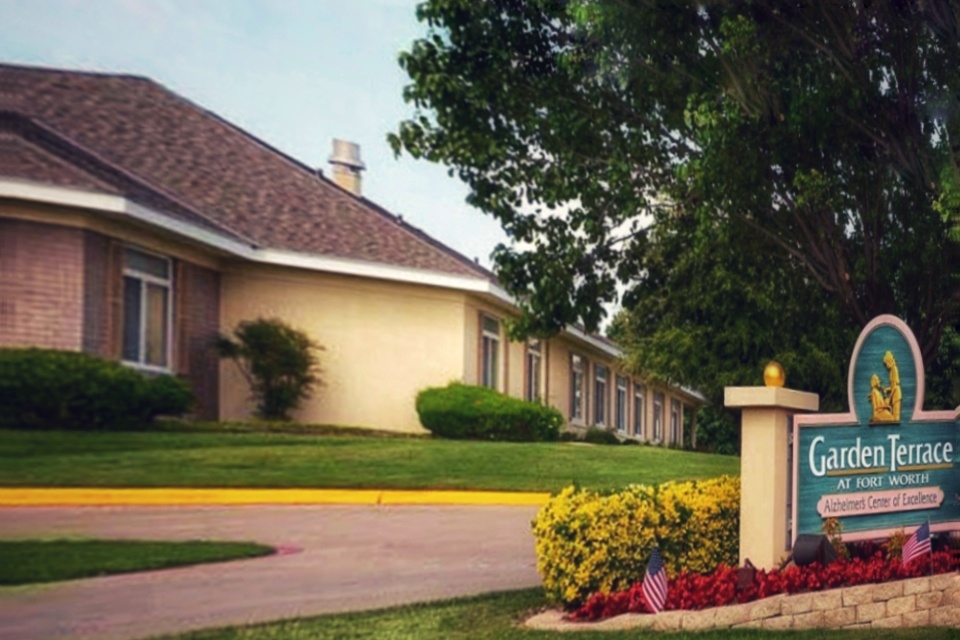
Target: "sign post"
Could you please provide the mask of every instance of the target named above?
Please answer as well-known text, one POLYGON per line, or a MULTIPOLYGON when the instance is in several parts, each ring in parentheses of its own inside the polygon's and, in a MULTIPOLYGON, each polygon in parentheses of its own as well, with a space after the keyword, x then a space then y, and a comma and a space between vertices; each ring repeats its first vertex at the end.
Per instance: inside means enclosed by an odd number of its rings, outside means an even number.
POLYGON ((768 569, 778 566, 782 558, 789 553, 790 543, 789 519, 790 513, 788 498, 790 491, 789 443, 792 417, 799 412, 816 411, 819 407, 819 397, 815 394, 773 386, 759 387, 729 387, 725 389, 725 406, 742 409, 740 543, 739 557, 741 565, 748 559, 758 568, 768 569))

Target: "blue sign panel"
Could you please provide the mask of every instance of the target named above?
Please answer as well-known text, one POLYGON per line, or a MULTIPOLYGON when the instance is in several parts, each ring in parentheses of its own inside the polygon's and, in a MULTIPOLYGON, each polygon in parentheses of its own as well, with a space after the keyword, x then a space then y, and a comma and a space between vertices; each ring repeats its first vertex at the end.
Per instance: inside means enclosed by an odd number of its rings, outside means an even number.
POLYGON ((955 411, 923 412, 923 368, 916 340, 906 324, 893 316, 881 316, 870 323, 860 336, 851 361, 848 384, 850 412, 846 414, 796 416, 794 421, 793 458, 794 467, 793 534, 820 534, 825 518, 839 518, 847 539, 885 536, 901 527, 909 528, 929 520, 934 530, 948 529, 960 521, 960 470, 955 463, 960 456, 960 441, 955 411))

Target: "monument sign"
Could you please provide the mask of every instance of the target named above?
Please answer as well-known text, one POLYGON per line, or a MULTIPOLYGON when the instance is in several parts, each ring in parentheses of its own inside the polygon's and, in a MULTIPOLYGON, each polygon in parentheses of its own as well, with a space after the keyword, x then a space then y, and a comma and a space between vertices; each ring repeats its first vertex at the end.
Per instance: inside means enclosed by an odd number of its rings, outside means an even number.
POLYGON ((917 341, 906 323, 893 316, 879 316, 864 328, 855 346, 848 373, 849 412, 844 414, 802 414, 793 417, 792 449, 792 537, 802 534, 821 534, 824 520, 832 517, 841 520, 845 540, 885 537, 902 528, 909 530, 929 519, 932 532, 960 528, 960 443, 957 411, 924 411, 924 369, 917 341))

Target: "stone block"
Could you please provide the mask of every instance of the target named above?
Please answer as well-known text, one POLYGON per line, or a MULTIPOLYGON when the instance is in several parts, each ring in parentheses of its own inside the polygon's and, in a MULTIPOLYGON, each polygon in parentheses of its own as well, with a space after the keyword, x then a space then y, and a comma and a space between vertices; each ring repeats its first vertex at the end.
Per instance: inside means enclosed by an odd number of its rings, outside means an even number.
POLYGON ((681 627, 683 630, 696 631, 701 631, 715 628, 715 624, 717 608, 712 608, 701 611, 689 612, 682 618, 681 627))
POLYGON ((715 624, 717 628, 730 628, 747 622, 751 620, 752 604, 739 604, 716 608, 715 624))
POLYGON ((690 612, 676 611, 669 611, 667 612, 661 612, 653 616, 654 620, 652 628, 657 631, 676 631, 680 630, 684 615, 690 612))
POLYGON ((949 588, 943 592, 943 598, 941 604, 944 606, 953 606, 960 605, 960 589, 954 588, 949 588))
POLYGON ((901 581, 890 582, 872 585, 873 597, 873 601, 876 602, 886 601, 903 595, 903 586, 901 581))
POLYGON ((793 629, 807 629, 823 627, 824 625, 824 611, 813 611, 811 612, 794 615, 793 629))
POLYGON ((916 611, 911 613, 903 614, 902 618, 904 627, 916 627, 929 625, 930 615, 930 610, 923 610, 921 611, 916 611))
POLYGON ((904 595, 909 595, 930 592, 930 581, 929 577, 922 577, 903 581, 903 591, 904 595))
POLYGON ((912 612, 916 610, 916 595, 910 595, 891 599, 887 601, 887 615, 889 616, 900 615, 912 612))
POLYGON ((960 625, 960 607, 954 606, 950 607, 943 607, 930 610, 930 624, 934 626, 956 626, 960 625))
POLYGON ((778 595, 756 601, 751 608, 750 616, 752 620, 764 619, 780 615, 782 603, 784 599, 784 595, 778 595))
POLYGON ((628 613, 602 620, 594 624, 590 629, 605 630, 649 629, 654 626, 656 615, 628 613))
POLYGON ((856 607, 847 607, 824 611, 824 625, 829 628, 836 628, 845 627, 850 625, 856 623, 856 607))
POLYGON ((844 607, 868 604, 873 602, 873 585, 863 585, 859 586, 846 588, 842 590, 842 604, 844 607))
POLYGON ((786 597, 783 601, 781 607, 781 615, 795 615, 809 612, 812 610, 813 594, 800 594, 786 597))
POLYGON ((793 628, 793 624, 794 620, 793 616, 777 616, 779 617, 765 618, 762 622, 762 629, 781 630, 789 629, 793 628))
POLYGON ((834 589, 826 591, 812 593, 812 610, 832 610, 839 609, 842 605, 842 590, 838 589, 834 589))
POLYGON ((762 628, 762 620, 752 620, 747 622, 735 625, 733 628, 738 629, 762 628))
POLYGON ((930 577, 930 588, 935 591, 938 590, 942 591, 948 589, 960 587, 960 579, 956 573, 946 573, 944 574, 940 574, 930 577))
POLYGON ((886 602, 879 602, 877 603, 864 604, 856 606, 856 620, 858 623, 871 622, 886 616, 886 602))
POLYGON ((916 608, 919 610, 931 609, 939 607, 943 598, 943 594, 942 591, 929 591, 929 592, 918 594, 916 597, 916 608))
POLYGON ((871 624, 872 627, 879 628, 902 628, 902 616, 897 615, 895 616, 890 616, 874 620, 871 624))

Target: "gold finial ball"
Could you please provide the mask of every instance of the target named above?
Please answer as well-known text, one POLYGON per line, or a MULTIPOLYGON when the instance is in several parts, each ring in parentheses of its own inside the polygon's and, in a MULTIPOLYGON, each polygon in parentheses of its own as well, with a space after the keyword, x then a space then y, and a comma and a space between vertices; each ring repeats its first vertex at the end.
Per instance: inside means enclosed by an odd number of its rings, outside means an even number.
POLYGON ((765 385, 769 387, 783 387, 785 383, 785 373, 783 368, 777 361, 770 361, 765 367, 763 375, 765 385))

